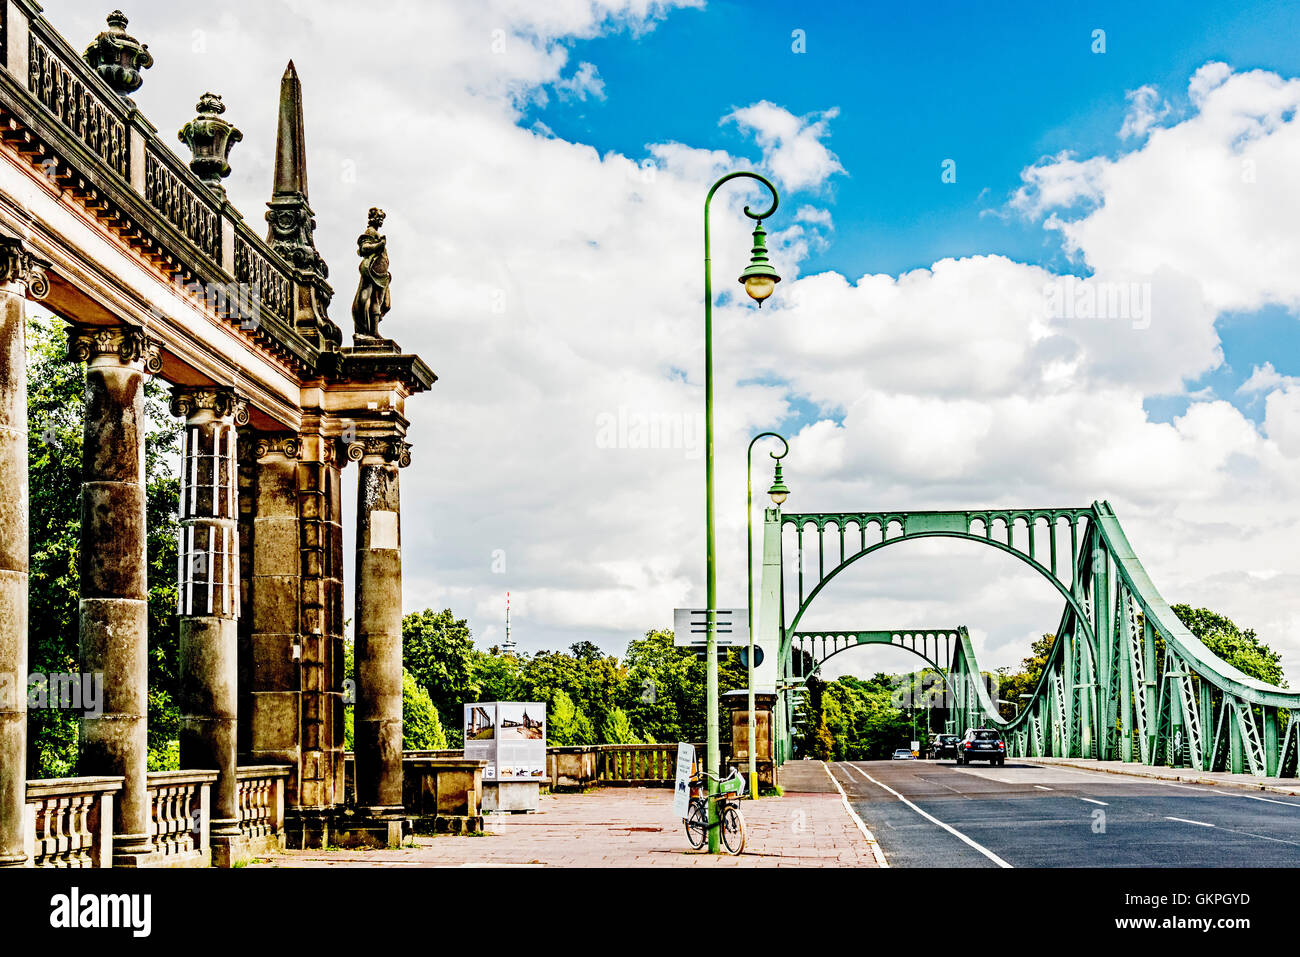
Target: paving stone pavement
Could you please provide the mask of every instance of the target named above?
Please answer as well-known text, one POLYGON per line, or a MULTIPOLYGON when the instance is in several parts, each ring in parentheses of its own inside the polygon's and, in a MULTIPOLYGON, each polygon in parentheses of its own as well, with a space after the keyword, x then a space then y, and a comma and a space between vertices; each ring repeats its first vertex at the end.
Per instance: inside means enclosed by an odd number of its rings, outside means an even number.
POLYGON ((681 820, 673 815, 671 790, 660 788, 600 788, 578 794, 543 795, 537 813, 486 816, 486 836, 415 836, 415 846, 383 850, 290 851, 254 862, 251 867, 325 867, 350 866, 411 867, 490 866, 641 867, 878 867, 873 845, 853 820, 820 762, 809 762, 791 785, 828 788, 820 791, 786 791, 785 795, 742 802, 747 832, 746 850, 740 857, 691 850, 681 820))

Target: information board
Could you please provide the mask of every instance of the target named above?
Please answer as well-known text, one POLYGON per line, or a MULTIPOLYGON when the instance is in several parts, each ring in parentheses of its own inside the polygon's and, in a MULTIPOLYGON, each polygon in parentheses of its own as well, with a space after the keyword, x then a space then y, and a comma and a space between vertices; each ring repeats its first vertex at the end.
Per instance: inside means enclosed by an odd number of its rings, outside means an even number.
POLYGON ((464 751, 466 759, 487 761, 482 780, 491 782, 540 780, 546 776, 546 705, 541 702, 478 702, 464 705, 464 751))

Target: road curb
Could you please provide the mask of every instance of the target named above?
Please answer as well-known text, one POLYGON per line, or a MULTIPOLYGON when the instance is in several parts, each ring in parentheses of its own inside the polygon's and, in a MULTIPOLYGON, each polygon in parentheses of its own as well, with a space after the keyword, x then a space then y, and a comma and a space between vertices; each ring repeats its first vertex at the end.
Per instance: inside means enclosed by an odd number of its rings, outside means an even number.
POLYGON ((1115 767, 1084 764, 1068 759, 1032 758, 1017 758, 1027 763, 1047 767, 1066 767, 1074 770, 1113 774, 1150 780, 1252 791, 1260 791, 1290 796, 1300 796, 1300 779, 1295 786, 1287 787, 1244 781, 1240 782, 1219 780, 1194 773, 1180 774, 1159 774, 1142 769, 1138 766, 1121 764, 1115 767))
POLYGON ((886 868, 890 866, 882 849, 872 833, 852 807, 843 788, 831 772, 828 765, 823 761, 822 766, 836 788, 840 796, 844 807, 868 843, 878 867, 886 868))

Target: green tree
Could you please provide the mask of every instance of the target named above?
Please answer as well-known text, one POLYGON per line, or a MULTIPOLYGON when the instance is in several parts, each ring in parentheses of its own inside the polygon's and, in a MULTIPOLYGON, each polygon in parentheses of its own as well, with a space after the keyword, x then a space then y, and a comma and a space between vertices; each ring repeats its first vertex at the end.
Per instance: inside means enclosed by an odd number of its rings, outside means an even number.
POLYGON ((1225 616, 1206 608, 1194 608, 1184 603, 1170 606, 1180 620, 1198 639, 1223 660, 1250 676, 1286 688, 1287 683, 1283 673, 1280 654, 1259 640, 1254 629, 1243 629, 1225 616))
POLYGON ((627 715, 622 709, 616 707, 609 710, 602 725, 601 732, 602 742, 610 744, 633 744, 642 743, 634 731, 627 715))
POLYGON ((435 750, 447 748, 448 744, 438 713, 427 691, 417 683, 412 675, 404 669, 402 682, 403 694, 403 749, 408 750, 435 750))
POLYGON ((425 689, 440 714, 459 714, 464 704, 478 699, 478 689, 474 682, 474 667, 475 659, 471 634, 466 620, 455 618, 449 608, 439 612, 427 609, 421 612, 406 615, 403 620, 403 664, 419 685, 425 689))
POLYGON ((595 736, 591 721, 577 709, 573 701, 564 690, 556 690, 549 702, 548 735, 550 745, 564 746, 593 744, 595 736))

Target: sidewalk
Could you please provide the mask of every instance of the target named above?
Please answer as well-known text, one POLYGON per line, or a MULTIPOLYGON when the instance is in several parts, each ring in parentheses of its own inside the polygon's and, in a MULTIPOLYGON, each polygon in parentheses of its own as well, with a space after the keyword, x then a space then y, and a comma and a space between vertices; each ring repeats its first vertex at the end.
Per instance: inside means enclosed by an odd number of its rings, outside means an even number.
POLYGON ((1247 774, 1234 774, 1227 772, 1208 772, 1187 768, 1174 768, 1116 761, 1101 761, 1090 759, 1037 757, 1013 759, 1033 764, 1064 766, 1134 777, 1200 785, 1227 787, 1291 795, 1300 795, 1300 778, 1257 778, 1247 774))
POLYGON ((787 790, 785 796, 743 801, 747 835, 746 851, 738 857, 690 850, 681 820, 673 815, 670 788, 602 788, 579 794, 544 795, 537 813, 512 815, 486 815, 486 836, 415 836, 415 847, 381 850, 290 851, 256 861, 251 867, 316 867, 349 866, 410 867, 495 866, 644 867, 878 867, 873 847, 850 815, 821 762, 804 762, 789 784, 822 790, 787 790))

